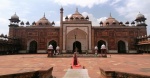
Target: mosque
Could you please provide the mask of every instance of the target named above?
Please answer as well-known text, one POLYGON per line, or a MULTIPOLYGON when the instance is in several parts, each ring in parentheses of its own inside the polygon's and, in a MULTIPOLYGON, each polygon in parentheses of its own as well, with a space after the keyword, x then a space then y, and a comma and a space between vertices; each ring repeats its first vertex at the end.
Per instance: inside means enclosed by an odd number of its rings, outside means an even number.
POLYGON ((90 53, 94 52, 94 47, 97 46, 100 53, 101 44, 105 44, 107 48, 107 52, 110 53, 137 53, 136 40, 135 40, 138 36, 142 36, 147 35, 147 25, 145 22, 146 19, 144 15, 140 13, 135 17, 134 21, 128 22, 130 21, 128 21, 124 23, 120 21, 115 19, 111 14, 108 17, 104 22, 100 21, 99 22, 99 26, 94 26, 92 25, 92 21, 90 21, 88 16, 84 17, 76 8, 75 12, 70 16, 71 17, 65 16, 65 20, 63 20, 63 15, 64 9, 60 7, 60 26, 55 26, 54 22, 48 20, 45 15, 38 21, 34 21, 31 25, 29 21, 25 22, 20 20, 16 13, 8 20, 10 20, 9 31, 9 36, 12 37, 18 38, 20 44, 19 53, 46 53, 48 47, 51 43, 53 45, 53 49, 56 50, 56 47, 59 46, 62 53, 71 53, 75 51, 76 49, 79 53, 83 53, 87 52, 90 53))

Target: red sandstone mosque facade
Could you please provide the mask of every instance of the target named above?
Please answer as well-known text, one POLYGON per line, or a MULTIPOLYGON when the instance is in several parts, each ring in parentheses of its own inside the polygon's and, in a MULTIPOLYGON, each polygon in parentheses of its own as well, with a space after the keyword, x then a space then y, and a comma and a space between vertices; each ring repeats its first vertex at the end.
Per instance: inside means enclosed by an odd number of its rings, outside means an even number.
POLYGON ((144 15, 140 13, 132 20, 136 20, 129 23, 128 21, 124 23, 117 20, 110 15, 104 22, 100 21, 99 26, 92 26, 92 21, 89 21, 89 17, 87 16, 85 17, 77 11, 79 10, 77 8, 75 12, 70 17, 66 16, 65 20, 63 20, 63 8, 61 8, 60 11, 60 26, 54 26, 55 22, 50 22, 45 16, 45 15, 38 21, 31 24, 28 22, 24 23, 23 21, 20 21, 19 17, 15 14, 8 20, 10 20, 9 31, 9 36, 18 38, 20 43, 20 47, 19 52, 22 53, 46 53, 47 49, 50 44, 52 44, 54 49, 58 46, 60 47, 60 51, 64 53, 70 52, 74 52, 77 49, 79 53, 83 53, 87 52, 90 53, 94 52, 94 47, 96 46, 98 47, 98 51, 100 52, 100 48, 102 44, 105 44, 107 48, 107 52, 110 53, 137 53, 136 37, 143 36, 147 35, 147 28, 145 22, 146 19, 144 15))

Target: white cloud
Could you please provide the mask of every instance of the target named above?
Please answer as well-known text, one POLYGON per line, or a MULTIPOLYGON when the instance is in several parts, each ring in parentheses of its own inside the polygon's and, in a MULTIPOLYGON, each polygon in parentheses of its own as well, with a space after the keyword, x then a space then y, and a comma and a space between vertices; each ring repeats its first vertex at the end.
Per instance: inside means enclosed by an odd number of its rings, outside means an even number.
POLYGON ((92 5, 104 4, 108 2, 110 0, 88 0, 84 1, 78 0, 55 0, 55 2, 61 5, 65 6, 70 5, 74 5, 84 7, 89 7, 90 8, 94 6, 92 5))
POLYGON ((53 21, 55 22, 55 26, 60 26, 60 21, 55 21, 57 22, 53 21))
POLYGON ((111 4, 109 5, 114 5, 121 1, 122 0, 113 0, 111 4))
POLYGON ((3 33, 4 34, 8 34, 8 26, 9 22, 8 19, 2 18, 0 18, 0 22, 1 26, 0 25, 1 30, 0 28, 0 34, 3 33))
POLYGON ((5 8, 10 8, 12 4, 13 3, 9 0, 0 0, 0 4, 1 2, 0 6, 0 10, 3 10, 5 8))
POLYGON ((92 25, 95 26, 99 26, 99 21, 95 18, 97 17, 92 16, 94 15, 86 12, 83 12, 82 14, 84 17, 88 16, 90 21, 92 21, 92 25))
MULTIPOLYGON (((148 4, 150 4, 150 0, 142 0, 144 1, 138 0, 128 0, 124 1, 124 4, 120 5, 119 4, 116 6, 114 6, 115 10, 122 16, 123 16, 130 21, 133 21, 136 17, 139 12, 145 15, 146 18, 150 18, 150 10, 149 9, 150 5, 148 4)), ((148 25, 147 29, 148 30, 150 30, 150 28, 148 25)), ((147 24, 150 25, 150 22, 147 22, 147 24)), ((145 20, 148 21, 150 21, 150 19, 145 20)), ((147 32, 150 34, 150 31, 147 32)))
POLYGON ((104 22, 108 17, 102 17, 96 20, 100 22, 101 21, 103 21, 104 22))

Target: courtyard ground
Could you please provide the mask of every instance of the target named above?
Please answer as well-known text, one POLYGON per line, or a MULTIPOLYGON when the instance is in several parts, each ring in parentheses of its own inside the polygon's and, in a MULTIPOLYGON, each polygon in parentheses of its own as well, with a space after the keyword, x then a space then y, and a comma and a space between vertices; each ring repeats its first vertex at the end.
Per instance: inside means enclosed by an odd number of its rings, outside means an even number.
MULTIPOLYGON (((32 71, 43 69, 48 69, 49 67, 53 67, 53 71, 52 74, 57 78, 63 78, 63 77, 69 68, 70 70, 72 59, 71 55, 66 55, 50 58, 47 57, 47 54, 25 54, 21 55, 1 55, 0 58, 0 75, 16 73, 32 71)), ((89 74, 90 78, 100 78, 100 72, 99 68, 112 70, 116 71, 132 73, 135 74, 150 75, 150 54, 114 54, 110 55, 109 53, 108 58, 106 58, 96 57, 92 55, 89 55, 89 57, 86 57, 86 55, 78 57, 79 63, 87 69, 89 74)))

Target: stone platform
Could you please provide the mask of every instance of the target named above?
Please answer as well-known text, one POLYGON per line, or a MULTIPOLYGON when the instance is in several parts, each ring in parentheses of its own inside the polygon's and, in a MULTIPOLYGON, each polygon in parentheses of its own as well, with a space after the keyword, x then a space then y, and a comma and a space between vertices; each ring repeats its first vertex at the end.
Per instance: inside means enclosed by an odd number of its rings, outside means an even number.
POLYGON ((88 74, 88 70, 86 69, 68 69, 64 77, 62 78, 90 78, 88 74))
MULTIPOLYGON (((63 55, 63 57, 60 56, 56 57, 49 58, 48 59, 47 54, 26 54, 22 55, 6 55, 0 56, 0 75, 10 74, 17 73, 34 71, 44 69, 48 69, 49 67, 53 67, 53 71, 52 73, 56 78, 60 78, 64 77, 71 65, 72 59, 71 55, 63 55), (64 57, 65 56, 67 57, 64 57)), ((92 56, 89 55, 89 57, 78 57, 79 63, 87 69, 90 78, 102 78, 101 75, 99 68, 109 71, 113 71, 126 72, 136 74, 145 75, 150 76, 150 55, 148 54, 112 54, 110 55, 109 53, 108 58, 104 58, 92 56)))

